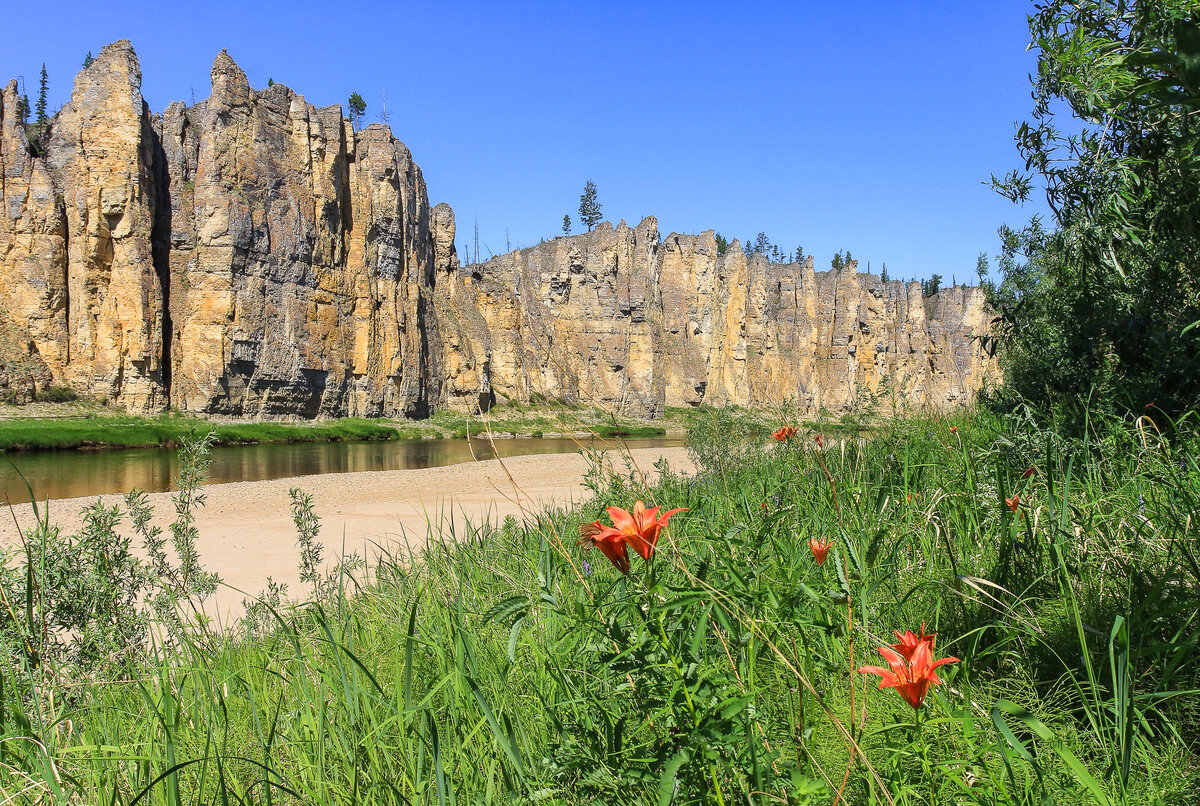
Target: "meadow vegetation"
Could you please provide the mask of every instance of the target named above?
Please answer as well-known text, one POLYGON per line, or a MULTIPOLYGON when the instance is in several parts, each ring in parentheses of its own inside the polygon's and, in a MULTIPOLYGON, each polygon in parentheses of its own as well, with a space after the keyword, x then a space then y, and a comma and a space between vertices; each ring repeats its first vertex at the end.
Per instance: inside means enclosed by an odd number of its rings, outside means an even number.
MULTIPOLYGON (((858 440, 800 432, 777 442, 731 428, 741 415, 714 409, 690 439, 701 472, 692 478, 668 470, 647 486, 639 468, 591 473, 592 504, 444 534, 414 555, 350 559, 328 574, 318 573, 320 523, 302 492, 293 497, 305 590, 268 589, 237 630, 218 632, 196 615, 216 583, 195 562, 196 471, 186 471, 170 535, 147 535, 144 501, 129 499, 136 534, 153 547, 151 565, 135 560, 115 524, 120 514, 95 506, 81 535, 66 538, 46 522, 6 567, 3 626, 8 656, 0 699, 0 760, 12 774, 0 787, 17 803, 422 803, 534 801, 548 803, 1193 803, 1200 794, 1200 564, 1195 552, 1200 471, 1191 421, 1162 434, 1148 422, 1102 421, 1077 440, 1027 414, 893 420, 858 440), (637 499, 676 509, 649 562, 634 555, 628 574, 576 543, 580 525, 609 522, 606 504, 632 510, 637 499), (859 668, 885 662, 877 650, 922 627, 937 634, 936 655, 955 657, 916 709, 859 668)), ((203 466, 202 444, 189 452, 188 467, 203 466)))

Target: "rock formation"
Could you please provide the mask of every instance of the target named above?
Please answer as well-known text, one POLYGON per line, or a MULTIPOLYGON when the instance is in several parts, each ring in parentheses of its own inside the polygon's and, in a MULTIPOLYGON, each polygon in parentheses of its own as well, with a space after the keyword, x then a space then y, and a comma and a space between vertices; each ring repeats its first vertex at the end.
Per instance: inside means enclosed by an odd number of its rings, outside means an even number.
POLYGON ((886 402, 943 408, 967 399, 993 369, 969 337, 985 332, 988 319, 979 289, 953 288, 925 300, 916 284, 885 283, 853 269, 815 274, 811 263, 784 265, 745 255, 736 243, 720 256, 712 234, 659 236, 655 219, 561 239, 469 267, 458 265, 453 211, 445 203, 430 207, 421 171, 385 125, 355 129, 337 106, 317 109, 282 84, 256 91, 224 51, 212 65, 212 96, 197 105, 172 104, 160 115, 152 114, 140 95, 140 67, 128 41, 111 44, 76 79, 72 98, 30 144, 14 81, 2 91, 0 133, 0 394, 22 400, 37 386, 58 382, 133 410, 178 409, 245 417, 423 416, 443 405, 472 410, 502 399, 562 398, 655 417, 667 406, 725 402, 761 406, 794 397, 802 411, 852 409, 873 394, 886 402))
POLYGON ((773 264, 757 253, 748 258, 736 240, 721 256, 712 230, 697 236, 671 234, 660 240, 656 219, 647 218, 635 228, 602 224, 593 233, 562 238, 457 271, 445 279, 457 326, 445 392, 452 406, 474 407, 478 398, 560 397, 645 416, 660 416, 665 406, 694 406, 702 403, 765 406, 791 399, 801 413, 850 411, 874 399, 885 412, 903 407, 944 409, 967 401, 995 369, 971 336, 986 333, 990 317, 980 288, 954 287, 925 299, 919 283, 884 282, 874 275, 857 273, 854 260, 843 270, 816 273, 810 256, 804 264, 773 264))

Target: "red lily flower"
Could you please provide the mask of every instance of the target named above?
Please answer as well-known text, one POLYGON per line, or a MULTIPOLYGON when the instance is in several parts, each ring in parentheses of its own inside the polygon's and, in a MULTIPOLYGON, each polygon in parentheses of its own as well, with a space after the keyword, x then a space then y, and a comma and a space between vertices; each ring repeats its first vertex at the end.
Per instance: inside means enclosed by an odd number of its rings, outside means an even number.
POLYGON ((599 521, 581 526, 579 543, 598 547, 623 574, 629 571, 628 547, 632 547, 646 561, 652 558, 659 535, 671 516, 686 509, 676 507, 658 516, 659 506, 647 510, 640 499, 636 504, 632 513, 616 506, 606 508, 614 526, 603 526, 599 521))
POLYGON ((1036 467, 1031 466, 1023 472, 1021 478, 1023 479, 1027 479, 1036 473, 1036 467))
POLYGON ((1005 498, 1005 503, 1014 513, 1018 511, 1020 503, 1020 495, 1015 495, 1011 498, 1005 498))
POLYGON ((925 623, 922 623, 919 636, 910 630, 906 630, 902 635, 899 631, 893 631, 899 643, 890 646, 907 661, 910 662, 918 646, 928 642, 931 653, 934 648, 936 633, 925 634, 925 623))
POLYGON ((784 426, 773 432, 772 435, 774 439, 780 442, 785 442, 793 437, 797 432, 797 428, 790 426, 784 426))
POLYGON ((877 649, 888 663, 890 668, 871 666, 860 667, 857 671, 866 674, 875 674, 881 677, 879 689, 889 687, 896 688, 900 696, 915 709, 919 709, 923 703, 930 686, 942 683, 936 673, 936 668, 946 664, 960 661, 952 656, 934 661, 933 654, 932 640, 917 641, 910 659, 906 659, 900 652, 889 646, 877 649))
POLYGON ((824 442, 822 434, 818 434, 814 437, 814 441, 818 447, 818 448, 823 449, 824 447, 824 442))
POLYGON ((811 551, 815 560, 818 565, 823 565, 832 546, 832 540, 828 539, 815 538, 811 538, 808 542, 811 551))

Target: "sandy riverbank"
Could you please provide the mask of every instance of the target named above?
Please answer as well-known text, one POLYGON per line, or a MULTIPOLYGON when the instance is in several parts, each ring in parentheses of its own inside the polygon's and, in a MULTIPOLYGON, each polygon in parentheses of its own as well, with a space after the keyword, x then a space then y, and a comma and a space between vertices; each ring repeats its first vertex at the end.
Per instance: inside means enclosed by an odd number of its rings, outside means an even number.
MULTIPOLYGON (((437 468, 333 474, 205 486, 207 502, 196 519, 200 534, 199 549, 205 567, 220 574, 225 584, 213 602, 224 618, 239 611, 243 591, 255 594, 264 588, 268 577, 287 583, 294 596, 302 590, 297 579, 295 533, 291 519, 289 489, 298 487, 313 496, 315 513, 322 518, 320 541, 326 546, 326 558, 343 552, 374 555, 376 546, 419 546, 426 541, 430 524, 448 526, 452 517, 457 524, 533 516, 542 506, 583 500, 589 493, 580 485, 588 465, 579 454, 552 454, 458 464, 437 468)), ((693 472, 685 448, 644 448, 630 452, 638 469, 650 477, 655 462, 664 457, 675 470, 693 472)), ((76 498, 50 501, 51 520, 72 534, 81 526, 80 510, 96 498, 76 498)), ((149 495, 156 512, 155 522, 165 529, 173 513, 169 492, 149 495)), ((15 546, 20 540, 12 515, 0 519, 0 546, 15 546)), ((24 529, 34 522, 30 505, 13 506, 14 517, 24 529)), ((102 496, 106 505, 121 504, 121 496, 102 496)))

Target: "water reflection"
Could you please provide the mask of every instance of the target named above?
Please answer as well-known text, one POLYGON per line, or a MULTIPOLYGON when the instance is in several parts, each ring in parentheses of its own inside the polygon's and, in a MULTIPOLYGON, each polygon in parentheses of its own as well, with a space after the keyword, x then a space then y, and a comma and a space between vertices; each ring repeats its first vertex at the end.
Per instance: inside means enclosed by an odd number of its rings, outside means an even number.
MULTIPOLYGON (((318 474, 434 467, 472 461, 472 450, 478 460, 496 458, 489 444, 475 440, 427 440, 423 441, 296 444, 220 447, 213 449, 213 462, 207 483, 261 480, 318 474)), ((178 474, 178 456, 175 450, 157 449, 72 451, 0 455, 0 496, 12 503, 29 501, 22 474, 39 500, 126 492, 136 487, 151 492, 172 490, 178 474)), ((496 446, 501 457, 579 451, 579 441, 571 439, 497 439, 496 446)), ((678 446, 684 443, 675 438, 627 439, 629 448, 678 446)), ((597 440, 601 447, 610 446, 607 441, 597 440)))

